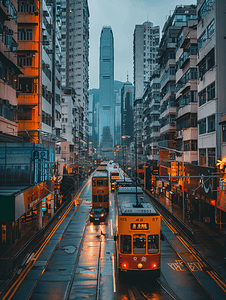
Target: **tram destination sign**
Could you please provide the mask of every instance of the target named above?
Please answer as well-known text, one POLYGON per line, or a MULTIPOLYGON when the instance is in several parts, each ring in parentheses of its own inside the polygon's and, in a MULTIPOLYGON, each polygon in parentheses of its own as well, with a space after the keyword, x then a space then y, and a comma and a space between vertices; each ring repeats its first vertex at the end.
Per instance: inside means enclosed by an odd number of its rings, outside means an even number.
POLYGON ((130 225, 130 229, 133 230, 149 230, 149 224, 147 223, 131 223, 130 225))

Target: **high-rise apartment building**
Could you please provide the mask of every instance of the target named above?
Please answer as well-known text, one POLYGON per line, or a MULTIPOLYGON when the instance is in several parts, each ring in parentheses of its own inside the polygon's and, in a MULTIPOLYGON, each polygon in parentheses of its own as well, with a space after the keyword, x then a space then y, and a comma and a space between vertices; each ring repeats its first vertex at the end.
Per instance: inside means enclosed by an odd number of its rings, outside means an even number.
POLYGON ((133 52, 134 92, 134 108, 135 112, 134 117, 134 126, 135 134, 137 141, 137 147, 138 153, 142 154, 142 130, 143 132, 142 123, 142 99, 145 88, 150 78, 157 67, 157 56, 160 34, 160 30, 159 26, 153 26, 153 22, 145 22, 141 25, 136 25, 135 28, 133 38, 133 52))
POLYGON ((197 6, 198 24, 197 28, 198 50, 198 77, 199 75, 198 87, 198 161, 200 165, 209 166, 215 166, 218 158, 221 158, 221 128, 219 124, 222 120, 222 116, 226 111, 226 104, 225 99, 226 89, 225 80, 226 76, 225 59, 226 44, 225 43, 225 17, 226 3, 222 0, 217 1, 203 0, 197 0, 197 6))
POLYGON ((1 133, 17 136, 18 127, 17 120, 17 102, 16 91, 18 80, 18 76, 21 72, 17 66, 17 54, 16 56, 17 48, 17 2, 5 1, 1 1, 0 6, 0 129, 1 133))
POLYGON ((176 112, 176 117, 177 133, 175 137, 177 145, 177 149, 184 151, 183 158, 185 162, 196 164, 198 160, 197 155, 197 113, 198 109, 197 98, 197 53, 198 49, 197 38, 197 19, 188 20, 188 25, 182 27, 178 34, 178 37, 176 49, 176 91, 175 106, 177 107, 176 112))
POLYGON ((134 75, 134 79, 135 99, 139 99, 142 98, 144 91, 146 85, 155 70, 157 65, 157 61, 156 61, 159 42, 160 34, 160 26, 153 26, 153 22, 145 22, 141 25, 136 25, 135 28, 133 38, 133 57, 134 75))
MULTIPOLYGON (((160 110, 160 140, 158 144, 161 147, 176 148, 175 138, 176 134, 176 118, 177 108, 175 104, 176 92, 176 48, 178 37, 180 31, 183 26, 188 26, 188 20, 192 19, 196 19, 196 5, 186 5, 184 6, 176 6, 176 7, 172 15, 168 17, 163 29, 163 34, 160 42, 159 49, 159 56, 158 60, 160 67, 160 91, 161 95, 160 110)), ((177 149, 181 151, 183 149, 177 149)))
POLYGON ((159 160, 159 152, 157 147, 159 139, 160 133, 160 125, 159 121, 160 111, 160 84, 159 73, 157 70, 151 77, 149 82, 145 90, 142 101, 143 103, 143 140, 142 138, 143 146, 143 155, 146 160, 152 160, 156 161, 159 160))
POLYGON ((83 110, 80 125, 78 119, 76 124, 77 130, 76 136, 80 143, 81 147, 86 147, 88 142, 88 106, 89 98, 88 100, 89 77, 89 35, 89 9, 87 0, 78 0, 74 1, 71 0, 67 1, 61 1, 62 9, 62 61, 61 59, 62 67, 62 86, 74 88, 78 102, 83 110))
POLYGON ((61 110, 60 106, 61 90, 61 84, 60 65, 59 61, 60 57, 60 25, 61 19, 56 17, 60 12, 60 7, 53 1, 41 1, 30 2, 18 1, 18 40, 19 46, 17 50, 17 54, 18 64, 21 68, 22 74, 19 78, 18 90, 17 94, 18 100, 18 106, 22 109, 18 116, 18 134, 25 139, 30 142, 46 144, 49 147, 52 142, 52 152, 56 141, 60 141, 60 120, 61 110))
POLYGON ((100 59, 99 82, 99 141, 100 149, 105 148, 109 149, 113 147, 114 135, 114 43, 113 34, 112 30, 110 26, 104 26, 102 29, 100 39, 100 59))

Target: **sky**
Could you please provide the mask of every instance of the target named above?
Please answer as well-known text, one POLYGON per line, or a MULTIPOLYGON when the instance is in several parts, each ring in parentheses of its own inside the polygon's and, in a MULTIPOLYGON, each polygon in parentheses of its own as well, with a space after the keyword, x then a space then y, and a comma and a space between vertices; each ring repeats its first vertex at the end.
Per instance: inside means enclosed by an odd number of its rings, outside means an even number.
POLYGON ((168 16, 172 13, 177 5, 183 5, 196 4, 197 0, 88 0, 90 16, 90 50, 89 71, 90 81, 89 83, 90 89, 95 88, 99 88, 99 55, 100 35, 103 26, 111 26, 114 38, 114 74, 115 80, 126 82, 127 78, 127 72, 129 77, 129 81, 133 83, 133 33, 136 25, 140 25, 147 21, 152 22, 154 26, 160 26, 160 32, 161 32, 168 16))

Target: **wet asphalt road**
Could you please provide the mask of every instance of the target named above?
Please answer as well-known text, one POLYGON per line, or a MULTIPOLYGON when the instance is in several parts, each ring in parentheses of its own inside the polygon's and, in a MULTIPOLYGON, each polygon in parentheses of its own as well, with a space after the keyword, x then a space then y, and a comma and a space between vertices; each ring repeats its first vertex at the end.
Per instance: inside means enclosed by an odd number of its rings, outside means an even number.
POLYGON ((195 300, 214 299, 224 299, 225 294, 221 293, 211 278, 206 278, 201 265, 197 261, 172 232, 166 224, 162 221, 162 230, 168 240, 161 241, 161 276, 158 281, 150 277, 134 276, 124 276, 124 278, 119 280, 116 269, 115 258, 114 225, 114 194, 110 192, 110 207, 108 215, 104 223, 97 224, 89 223, 89 213, 91 209, 92 188, 89 182, 82 192, 78 200, 80 204, 78 211, 76 204, 71 210, 38 255, 34 255, 35 258, 33 264, 28 269, 26 276, 20 280, 20 284, 12 297, 7 299, 21 300, 28 299, 58 300, 67 299, 96 299, 97 295, 102 299, 106 300, 115 299, 140 299, 134 291, 134 287, 141 289, 147 299, 191 299, 195 300), (212 286, 214 297, 211 299, 197 280, 206 280, 206 286, 212 286), (195 276, 189 271, 187 266, 181 261, 184 256, 194 272, 195 276), (175 244, 175 251, 170 244, 175 244), (178 257, 176 250, 180 252, 178 257), (97 288, 99 279, 99 291, 97 288))

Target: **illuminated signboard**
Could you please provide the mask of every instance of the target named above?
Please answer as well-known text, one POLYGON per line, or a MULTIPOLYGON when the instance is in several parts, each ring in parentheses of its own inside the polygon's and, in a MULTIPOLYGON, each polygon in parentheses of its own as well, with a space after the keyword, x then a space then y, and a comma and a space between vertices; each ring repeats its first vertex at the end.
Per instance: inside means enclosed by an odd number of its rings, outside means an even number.
POLYGON ((131 223, 130 225, 130 229, 133 230, 149 230, 149 224, 147 223, 131 223))

